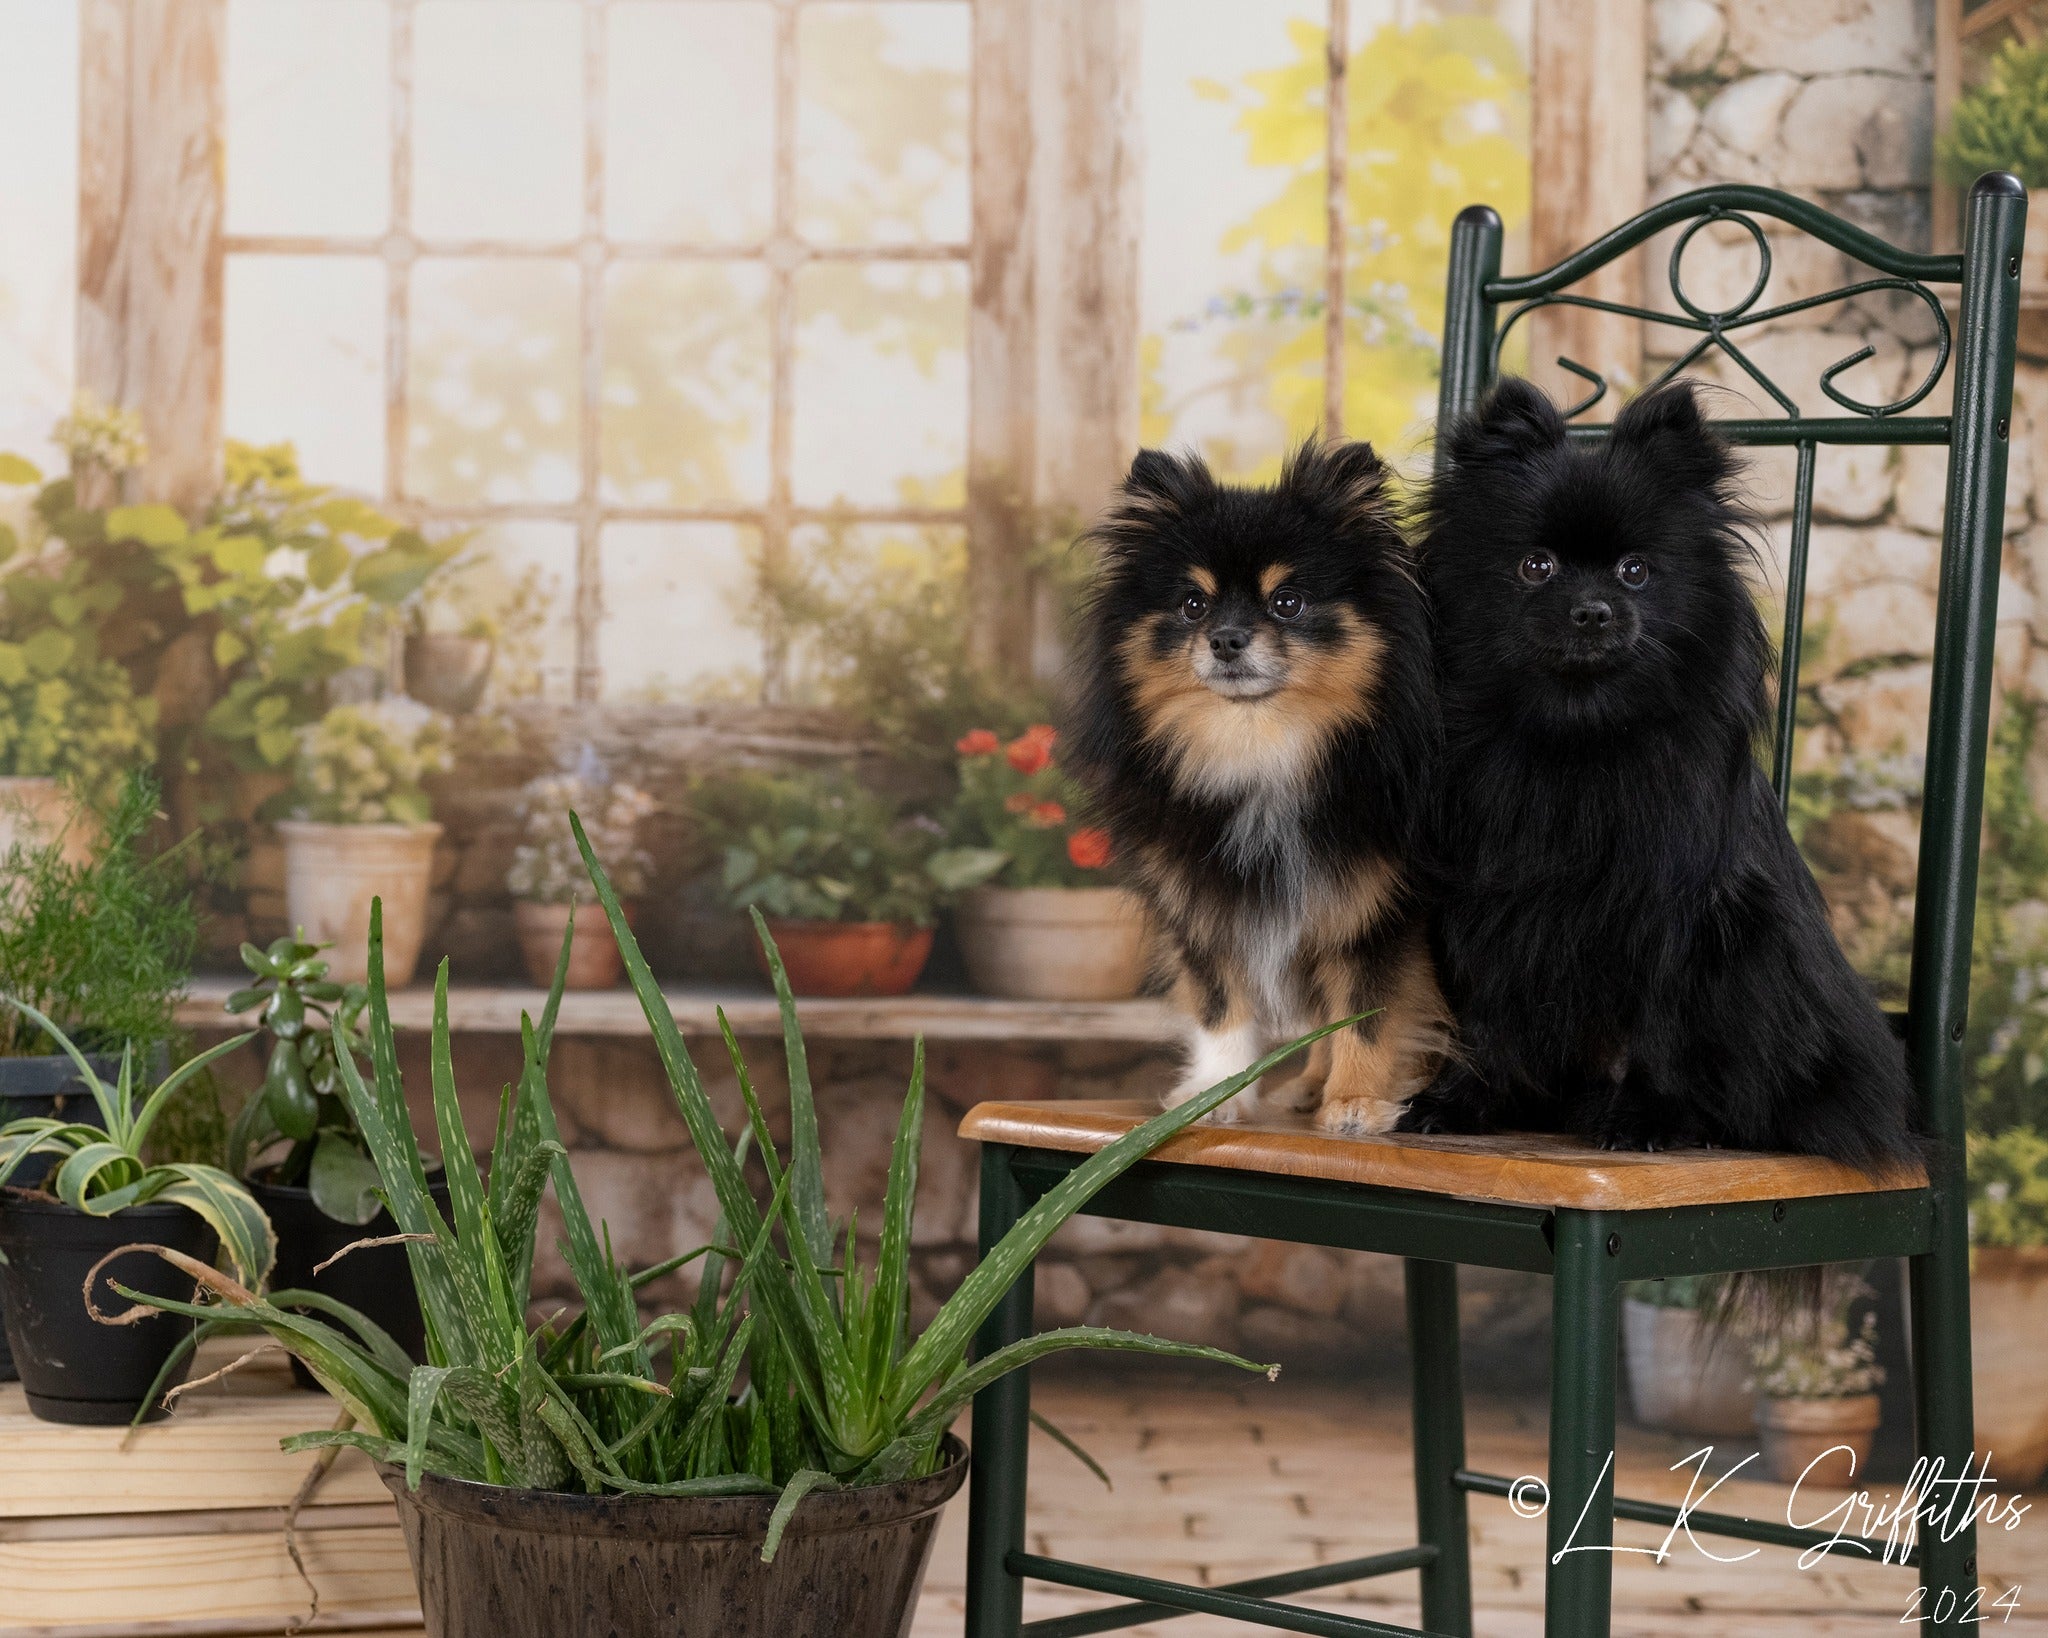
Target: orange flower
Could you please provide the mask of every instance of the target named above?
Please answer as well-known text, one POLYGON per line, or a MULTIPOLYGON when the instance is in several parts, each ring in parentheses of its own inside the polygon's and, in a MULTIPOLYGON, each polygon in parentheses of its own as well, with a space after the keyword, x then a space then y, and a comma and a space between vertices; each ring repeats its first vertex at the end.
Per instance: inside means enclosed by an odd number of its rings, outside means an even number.
POLYGON ((1111 855, 1111 841, 1107 831, 1096 827, 1086 827, 1074 830, 1067 839, 1066 849, 1070 860, 1079 869, 1092 870, 1104 868, 1109 862, 1111 855))
POLYGON ((1050 725, 1040 724, 1031 727, 1005 748, 1005 755, 1011 767, 1019 773, 1029 776, 1039 773, 1051 763, 1053 745, 1057 736, 1056 730, 1050 725))
POLYGON ((1041 801, 1032 806, 1027 817, 1029 823, 1042 828, 1051 828, 1065 822, 1067 817, 1066 809, 1060 804, 1052 801, 1041 801))
POLYGON ((1035 799, 1028 792, 1015 792, 1005 798, 1004 807, 1007 812, 1021 816, 1033 807, 1035 799))
POLYGON ((964 756, 979 756, 991 754, 1000 749, 1000 741, 993 731, 981 727, 970 731, 955 742, 956 752, 964 756))

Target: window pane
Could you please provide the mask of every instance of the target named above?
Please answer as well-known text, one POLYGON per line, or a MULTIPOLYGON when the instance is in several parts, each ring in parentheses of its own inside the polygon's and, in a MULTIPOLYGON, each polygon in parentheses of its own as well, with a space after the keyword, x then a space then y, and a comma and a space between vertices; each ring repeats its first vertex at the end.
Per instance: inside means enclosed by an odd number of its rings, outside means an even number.
POLYGON ((263 445, 289 440, 297 446, 302 472, 315 481, 380 494, 385 486, 383 341, 386 267, 374 257, 229 257, 225 277, 224 425, 227 436, 263 445))
POLYGON ((725 524, 620 523, 609 526, 603 535, 604 615, 600 639, 606 700, 756 699, 761 675, 761 644, 748 615, 758 537, 753 530, 725 524))
POLYGON ((419 262, 413 278, 407 493, 445 504, 572 500, 578 492, 578 273, 568 262, 431 259, 419 262))
POLYGON ((755 504, 765 499, 768 481, 769 347, 765 272, 758 263, 626 263, 613 267, 606 287, 603 395, 603 481, 606 498, 646 505, 755 504))
POLYGON ((772 9, 758 0, 700 0, 679 6, 671 0, 618 0, 608 11, 606 216, 609 234, 621 239, 743 244, 764 237, 772 221, 774 22, 772 9))
POLYGON ((383 232, 389 220, 391 22, 386 0, 325 0, 315 7, 298 0, 231 0, 227 68, 227 225, 230 233, 368 235, 383 232))
POLYGON ((811 240, 829 243, 964 241, 968 230, 967 128, 970 13, 965 4, 936 4, 811 4, 799 13, 798 231, 811 240))
POLYGON ((966 427, 966 269, 958 263, 922 264, 812 264, 799 274, 793 452, 795 497, 801 504, 956 505, 963 501, 966 427))
POLYGON ((52 473, 62 461, 46 438, 72 395, 77 223, 78 28, 76 0, 7 0, 0 11, 0 153, 7 154, 6 233, 0 237, 0 449, 23 453, 52 473))
POLYGON ((563 703, 573 698, 576 655, 574 620, 577 551, 574 526, 565 523, 521 520, 492 523, 479 538, 502 576, 503 588, 510 595, 531 577, 531 588, 521 599, 522 606, 539 614, 537 628, 505 630, 499 641, 491 688, 496 698, 536 696, 563 703))
POLYGON ((414 226, 424 236, 562 241, 578 234, 582 221, 582 11, 573 0, 419 0, 415 21, 414 160, 414 226))

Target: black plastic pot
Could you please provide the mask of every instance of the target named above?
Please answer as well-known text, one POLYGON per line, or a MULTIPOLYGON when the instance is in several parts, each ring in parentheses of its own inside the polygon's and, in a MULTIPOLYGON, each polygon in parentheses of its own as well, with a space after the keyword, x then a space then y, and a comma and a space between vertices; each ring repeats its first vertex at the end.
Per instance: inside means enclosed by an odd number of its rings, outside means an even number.
POLYGON ((610 1638, 907 1638, 942 1507, 959 1490, 968 1468, 965 1448, 949 1434, 938 1472, 899 1484, 810 1493, 797 1509, 772 1565, 759 1559, 774 1497, 666 1498, 585 1495, 488 1486, 427 1475, 416 1493, 407 1488, 402 1469, 380 1465, 380 1474, 396 1499, 431 1638, 562 1638, 568 1634, 603 1634, 610 1638))
MULTIPOLYGON (((60 1055, 0 1059, 0 1127, 22 1118, 74 1118, 97 1122, 99 1110, 69 1057, 60 1055)), ((24 1163, 9 1181, 25 1188, 39 1183, 55 1165, 54 1157, 36 1156, 24 1163)), ((0 1382, 16 1380, 17 1374, 4 1329, 5 1302, 0 1297, 0 1382)), ((119 1077, 119 1058, 110 1055, 86 1054, 94 1073, 110 1085, 119 1077)))
MULTIPOLYGON (((351 1253, 317 1275, 312 1271, 356 1241, 398 1235, 399 1226, 386 1210, 364 1226, 337 1222, 318 1209, 307 1187, 275 1184, 253 1177, 246 1180, 251 1193, 268 1216, 277 1237, 277 1255, 269 1284, 271 1290, 310 1289, 357 1309, 389 1333, 415 1360, 424 1360, 425 1328, 413 1284, 405 1245, 368 1247, 351 1253)), ((445 1217, 450 1210, 446 1185, 436 1178, 428 1190, 445 1217)), ((316 1381, 294 1356, 290 1366, 301 1387, 318 1388, 316 1381)), ((331 1316, 315 1315, 332 1323, 331 1316)))
MULTIPOLYGON (((204 1220, 182 1206, 152 1202, 102 1218, 74 1210, 44 1194, 11 1188, 0 1191, 0 1288, 6 1296, 6 1326, 29 1408, 46 1421, 93 1425, 124 1424, 132 1420, 164 1363, 194 1323, 188 1318, 159 1313, 129 1325, 107 1326, 95 1322, 86 1308, 85 1279, 98 1261, 125 1243, 161 1244, 211 1263, 217 1248, 217 1237, 204 1220)), ((132 1305, 108 1284, 111 1279, 148 1294, 190 1300, 194 1281, 154 1254, 135 1252, 116 1259, 95 1280, 91 1299, 103 1314, 120 1314, 132 1305)), ((163 1415, 160 1405, 150 1408, 150 1419, 163 1415)))

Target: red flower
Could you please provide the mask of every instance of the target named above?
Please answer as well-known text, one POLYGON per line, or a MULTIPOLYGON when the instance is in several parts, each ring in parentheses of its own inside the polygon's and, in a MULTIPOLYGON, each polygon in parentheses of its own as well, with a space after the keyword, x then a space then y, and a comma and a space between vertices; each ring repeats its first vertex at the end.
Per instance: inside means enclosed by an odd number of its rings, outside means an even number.
POLYGON ((955 742, 955 751, 964 756, 979 756, 991 754, 1000 748, 999 738, 992 730, 977 728, 970 731, 955 742))
POLYGON ((1004 805, 1006 812, 1017 815, 1024 814, 1033 807, 1035 799, 1027 792, 1015 792, 1005 798, 1004 805))
POLYGON ((1019 773, 1028 776, 1035 775, 1051 764, 1052 748, 1057 735, 1056 731, 1051 725, 1039 724, 1031 727, 1005 748, 1005 755, 1011 767, 1019 773))
POLYGON ((1059 803, 1051 801, 1041 801, 1032 806, 1027 817, 1028 822, 1040 828, 1051 828, 1066 822, 1067 814, 1065 808, 1059 803))
POLYGON ((1084 827, 1074 831, 1068 836, 1066 846, 1069 859, 1076 867, 1086 870, 1104 869, 1111 857, 1111 843, 1109 835, 1105 830, 1095 827, 1084 827))

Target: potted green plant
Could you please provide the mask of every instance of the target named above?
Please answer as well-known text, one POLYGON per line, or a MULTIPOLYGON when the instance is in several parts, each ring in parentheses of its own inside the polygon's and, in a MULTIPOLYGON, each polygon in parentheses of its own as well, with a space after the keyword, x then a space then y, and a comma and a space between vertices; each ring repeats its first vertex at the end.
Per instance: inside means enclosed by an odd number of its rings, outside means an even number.
MULTIPOLYGON (((0 974, 9 988, 41 1015, 58 1019, 104 1081, 118 1076, 120 1050, 128 1043, 154 1065, 175 1034, 174 1012, 198 941, 198 919, 192 900, 191 843, 153 852, 146 841, 157 812, 157 787, 148 774, 131 773, 114 808, 94 821, 92 851, 81 859, 65 834, 38 844, 17 840, 0 856, 0 974)), ((0 1008, 0 1124, 31 1118, 69 1118, 92 1105, 71 1059, 30 1014, 0 1008)), ((51 1160, 40 1154, 24 1162, 15 1180, 25 1186, 39 1182, 51 1160)), ((13 1380, 14 1370, 0 1327, 0 1380, 13 1380)))
MULTIPOLYGON (((364 1049, 361 1021, 368 995, 363 985, 333 982, 320 947, 287 935, 261 950, 245 943, 240 954, 254 982, 230 995, 224 1007, 232 1015, 254 1014, 268 1041, 263 1082, 247 1097, 228 1135, 227 1170, 241 1178, 274 1227, 277 1243, 274 1281, 280 1288, 312 1290, 367 1315, 411 1358, 424 1358, 425 1327, 404 1251, 389 1239, 401 1232, 382 1201, 378 1174, 340 1089, 339 1053, 364 1049), (342 1252, 366 1239, 385 1242, 342 1252)), ((429 1165, 429 1189, 444 1210, 448 1200, 436 1166, 429 1165)), ((293 1372, 310 1388, 315 1382, 295 1358, 293 1372)))
POLYGON ((1106 879, 1112 856, 1107 832, 1081 822, 1082 790, 1056 762, 1056 730, 1038 723, 1005 744, 991 729, 974 729, 956 741, 960 785, 951 832, 957 844, 1001 853, 1005 862, 992 880, 961 893, 953 916, 969 978, 986 994, 1029 999, 1095 1001, 1130 998, 1145 977, 1144 916, 1136 896, 1106 879))
POLYGON ((1126 1349, 1268 1369, 1211 1348, 1085 1326, 1044 1332, 969 1363, 975 1333, 1057 1227, 1104 1185, 1305 1043, 1294 1043, 1086 1159, 1004 1237, 920 1332, 911 1324, 908 1270, 925 1094, 920 1046, 898 1124, 874 1260, 828 1214, 817 1116, 792 990, 765 922, 754 916, 782 1014, 790 1100, 790 1148, 775 1145, 735 1037, 725 1037, 748 1114, 736 1140, 725 1131, 609 883, 586 844, 583 855, 723 1216, 711 1245, 629 1276, 588 1216, 547 1100, 545 1063, 563 987, 566 941, 542 1018, 524 1023, 525 1072, 503 1101, 486 1184, 468 1155, 449 1057, 444 972, 436 993, 432 1101, 450 1171, 452 1218, 428 1201, 372 936, 369 1079, 340 1054, 344 1092, 371 1145, 424 1300, 436 1365, 412 1368, 354 1315, 298 1313, 175 1251, 161 1255, 208 1289, 202 1304, 137 1292, 137 1301, 218 1326, 258 1325, 305 1361, 352 1417, 354 1427, 297 1435, 287 1448, 361 1447, 377 1459, 397 1501, 433 1638, 546 1638, 589 1630, 636 1638, 714 1631, 731 1638, 898 1638, 914 1603, 939 1510, 965 1478, 965 1451, 946 1430, 973 1395, 1011 1370, 1071 1347, 1126 1349), (528 1327, 526 1312, 541 1191, 551 1180, 584 1308, 574 1319, 528 1327), (697 1300, 687 1312, 642 1316, 635 1291, 689 1261, 702 1261, 697 1300))
POLYGON ((645 887, 651 862, 638 840, 640 825, 654 810, 653 798, 625 781, 613 781, 587 745, 571 767, 538 777, 522 787, 517 806, 522 832, 506 882, 514 898, 515 927, 523 960, 536 986, 548 984, 557 954, 573 920, 575 927, 566 982, 569 990, 608 989, 617 984, 622 971, 616 946, 595 910, 595 899, 566 820, 571 810, 592 815, 587 829, 593 846, 630 909, 645 887))
POLYGON ((285 849, 287 911, 292 923, 313 943, 332 946, 331 977, 339 983, 361 982, 367 974, 369 909, 373 898, 384 900, 391 983, 409 984, 424 940, 434 849, 442 828, 433 822, 424 779, 450 765, 446 719, 411 700, 390 699, 372 704, 335 706, 301 735, 294 782, 294 817, 277 824, 285 849))
POLYGON ((1720 1319, 1719 1281, 1708 1275, 1629 1282, 1624 1296, 1623 1333, 1631 1400, 1637 1421, 1649 1427, 1717 1437, 1746 1436, 1754 1426, 1754 1397, 1748 1385, 1749 1364, 1745 1347, 1720 1319))
POLYGON ((984 880, 1004 863, 994 850, 947 846, 943 828, 925 816, 905 816, 896 803, 842 775, 809 771, 786 775, 743 773, 698 786, 695 808, 708 838, 721 852, 721 887, 734 910, 763 912, 799 993, 818 996, 899 995, 913 987, 929 956, 937 914, 953 895, 984 880))
POLYGON ((1886 1375, 1876 1358, 1876 1316, 1866 1309, 1853 1327, 1851 1315, 1857 1300, 1871 1294, 1862 1281, 1829 1275, 1817 1310, 1782 1322, 1754 1345, 1752 1384, 1758 1396, 1755 1415, 1766 1470, 1780 1482, 1793 1483, 1804 1477, 1817 1486, 1846 1487, 1865 1467, 1881 1415, 1877 1390, 1886 1375))
POLYGON ((1971 1232, 1972 1353, 1979 1449, 2000 1484, 2016 1489, 2032 1488, 2048 1470, 2048 1384, 2042 1369, 2042 1339, 2048 1335, 2048 1139, 2032 1126, 2015 1126, 1995 1134, 1972 1133, 1968 1140, 1971 1232))
POLYGON ((135 1052, 126 1051, 110 1084, 51 1018, 10 997, 3 1006, 26 1019, 64 1051, 91 1100, 95 1119, 78 1112, 13 1120, 0 1127, 0 1279, 9 1343, 32 1414, 49 1421, 90 1424, 122 1423, 153 1412, 152 1386, 190 1328, 189 1322, 127 1324, 111 1334, 95 1327, 91 1310, 110 1298, 112 1273, 164 1296, 190 1292, 191 1282, 134 1247, 141 1242, 165 1242, 202 1265, 223 1248, 242 1279, 253 1284, 267 1275, 274 1251, 270 1227, 246 1188, 220 1169, 197 1162, 150 1163, 144 1149, 179 1088, 250 1037, 234 1037, 187 1061, 137 1101, 135 1052), (8 1186, 38 1160, 50 1163, 38 1188, 8 1186))
MULTIPOLYGON (((2031 190, 2048 184, 2048 43, 2028 44, 2016 39, 2007 42, 1993 57, 1983 80, 1957 98, 1948 128, 1937 140, 1937 158, 1947 181, 1965 192, 1980 174, 1994 170, 2009 171, 2031 190)), ((2025 237, 2021 288, 2029 292, 2048 290, 2048 228, 2030 220, 2025 237)))

